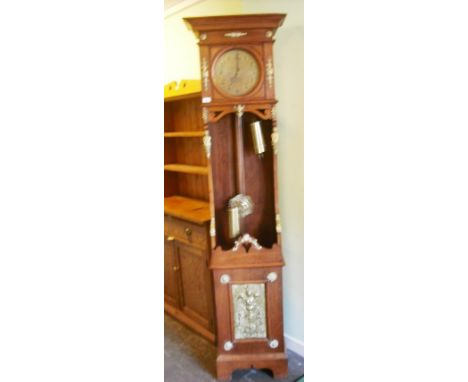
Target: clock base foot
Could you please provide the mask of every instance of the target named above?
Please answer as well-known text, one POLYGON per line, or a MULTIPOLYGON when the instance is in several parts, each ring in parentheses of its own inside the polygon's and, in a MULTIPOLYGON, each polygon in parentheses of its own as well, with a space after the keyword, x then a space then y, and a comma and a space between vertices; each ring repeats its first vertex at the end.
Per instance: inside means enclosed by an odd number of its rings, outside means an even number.
POLYGON ((248 369, 252 368, 257 369, 267 369, 271 371, 275 379, 286 378, 288 375, 288 362, 286 353, 275 353, 273 354, 245 354, 241 355, 235 354, 229 355, 223 354, 218 356, 216 361, 217 379, 221 381, 231 381, 232 373, 237 369, 248 369))

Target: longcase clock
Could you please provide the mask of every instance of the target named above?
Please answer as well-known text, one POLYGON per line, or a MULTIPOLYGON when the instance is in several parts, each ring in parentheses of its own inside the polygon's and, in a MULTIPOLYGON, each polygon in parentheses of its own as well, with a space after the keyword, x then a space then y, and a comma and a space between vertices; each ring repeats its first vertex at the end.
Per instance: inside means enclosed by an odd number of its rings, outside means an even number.
POLYGON ((202 113, 205 131, 204 143, 209 164, 210 209, 211 213, 211 247, 210 268, 213 273, 217 328, 217 379, 228 380, 235 369, 251 368, 270 369, 277 378, 287 377, 287 358, 283 336, 282 269, 284 262, 281 250, 281 227, 277 186, 277 168, 278 134, 276 124, 276 102, 274 88, 273 46, 275 33, 285 18, 285 14, 258 14, 250 15, 185 18, 199 40, 202 88, 202 113))

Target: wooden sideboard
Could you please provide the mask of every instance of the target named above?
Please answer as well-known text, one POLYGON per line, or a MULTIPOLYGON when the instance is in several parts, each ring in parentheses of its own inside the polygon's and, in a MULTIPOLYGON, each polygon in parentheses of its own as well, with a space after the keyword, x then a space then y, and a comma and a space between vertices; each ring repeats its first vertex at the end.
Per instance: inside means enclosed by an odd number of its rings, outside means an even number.
POLYGON ((165 144, 164 163, 165 191, 164 208, 164 304, 166 312, 212 342, 215 342, 215 329, 212 274, 208 267, 210 259, 210 239, 209 235, 210 215, 208 189, 208 166, 202 140, 204 135, 200 106, 201 100, 200 81, 182 81, 178 84, 173 82, 165 87, 165 108, 164 131, 165 144))

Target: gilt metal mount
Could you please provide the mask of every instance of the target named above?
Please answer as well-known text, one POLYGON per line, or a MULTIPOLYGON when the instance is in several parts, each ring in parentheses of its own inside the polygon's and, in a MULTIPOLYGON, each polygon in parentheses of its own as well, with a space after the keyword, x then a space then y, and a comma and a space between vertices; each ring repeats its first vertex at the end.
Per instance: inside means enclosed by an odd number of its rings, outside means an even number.
POLYGON ((238 38, 246 35, 249 33, 245 32, 236 31, 234 32, 229 32, 224 34, 225 37, 234 38, 238 38))
POLYGON ((237 251, 241 245, 246 244, 251 244, 254 248, 258 250, 262 249, 262 245, 259 245, 258 240, 248 234, 245 234, 239 238, 234 244, 234 246, 231 251, 237 251))
POLYGON ((209 159, 211 155, 212 140, 210 134, 208 130, 206 130, 203 139, 203 143, 206 155, 207 158, 209 159))

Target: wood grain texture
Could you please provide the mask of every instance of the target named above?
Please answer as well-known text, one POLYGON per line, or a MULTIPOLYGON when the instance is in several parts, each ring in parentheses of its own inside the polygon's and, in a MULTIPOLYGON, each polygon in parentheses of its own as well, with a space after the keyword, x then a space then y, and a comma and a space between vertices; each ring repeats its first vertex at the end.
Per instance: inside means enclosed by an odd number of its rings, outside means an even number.
POLYGON ((187 132, 181 131, 179 132, 170 132, 164 133, 164 137, 167 138, 190 138, 203 137, 204 133, 203 131, 189 131, 187 132))
POLYGON ((165 198, 164 202, 165 220, 164 228, 165 236, 164 260, 165 282, 165 311, 209 340, 215 341, 214 307, 212 277, 208 268, 209 254, 209 222, 211 218, 209 200, 208 174, 209 168, 202 141, 204 133, 200 107, 201 98, 200 83, 191 83, 182 81, 179 85, 172 83, 165 88, 164 121, 164 188, 165 198))
POLYGON ((173 195, 177 195, 179 193, 178 190, 178 184, 174 179, 177 175, 176 173, 164 172, 164 197, 168 197, 173 195))
POLYGON ((170 102, 165 102, 164 106, 165 110, 165 116, 169 117, 165 125, 165 132, 190 131, 203 131, 203 123, 201 117, 201 111, 200 109, 201 99, 200 95, 188 99, 170 102))
POLYGON ((193 223, 200 224, 206 223, 210 221, 210 216, 209 203, 205 201, 179 196, 172 196, 164 199, 164 213, 168 215, 188 221, 193 223))
POLYGON ((191 245, 200 249, 206 249, 208 244, 207 239, 207 229, 206 225, 201 225, 195 224, 186 220, 175 218, 171 216, 165 216, 164 227, 164 233, 168 236, 172 236, 179 242, 191 245))
POLYGON ((178 285, 176 277, 174 273, 175 261, 174 245, 174 241, 171 239, 168 240, 168 236, 165 235, 164 240, 164 299, 166 303, 178 309, 179 303, 179 297, 178 285))
POLYGON ((203 200, 208 200, 208 192, 207 175, 201 175, 189 174, 177 173, 177 180, 179 192, 179 195, 191 198, 203 200))
POLYGON ((167 171, 177 172, 181 173, 190 174, 207 175, 208 173, 208 168, 204 166, 199 166, 189 165, 176 163, 172 163, 170 164, 164 165, 164 170, 167 171))
POLYGON ((213 142, 212 155, 211 160, 213 184, 214 207, 216 222, 216 243, 226 249, 232 247, 233 241, 229 236, 227 209, 229 199, 236 195, 236 168, 234 144, 235 144, 234 127, 234 114, 230 114, 222 118, 217 124, 210 124, 210 132, 213 142))
POLYGON ((206 258, 206 253, 202 250, 198 249, 194 247, 177 242, 176 249, 180 267, 180 280, 181 302, 181 310, 188 316, 206 328, 210 328, 210 310, 208 304, 212 294, 206 295, 208 290, 207 285, 210 276, 207 269, 206 258))
POLYGON ((208 224, 197 225, 187 221, 169 216, 165 216, 164 231, 165 235, 164 261, 165 279, 165 311, 193 329, 211 341, 215 340, 215 323, 214 316, 215 312, 213 294, 212 275, 208 268, 209 257, 208 234, 208 224))
MULTIPOLYGON (((201 33, 208 33, 214 31, 220 31, 224 32, 232 30, 234 31, 251 30, 263 30, 265 29, 274 31, 282 25, 286 15, 277 13, 272 13, 268 14, 231 15, 221 16, 196 17, 188 18, 184 18, 184 20, 197 36, 201 33)), ((223 39, 227 41, 231 44, 235 41, 232 39, 225 37, 223 32, 223 39)), ((256 37, 252 42, 258 42, 260 37, 256 37)), ((208 39, 200 41, 201 42, 209 40, 208 39)))
POLYGON ((273 152, 270 139, 271 131, 271 121, 265 120, 261 121, 263 134, 266 145, 266 151, 262 158, 255 154, 252 137, 250 133, 250 123, 259 119, 251 113, 244 114, 244 127, 243 143, 245 148, 244 152, 246 188, 246 194, 250 196, 255 206, 253 214, 247 216, 244 220, 244 226, 246 231, 256 238, 263 247, 270 248, 276 243, 274 195, 275 191, 273 179, 274 174, 273 165, 273 152))

